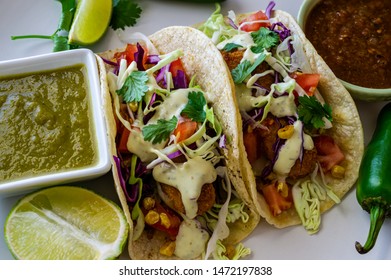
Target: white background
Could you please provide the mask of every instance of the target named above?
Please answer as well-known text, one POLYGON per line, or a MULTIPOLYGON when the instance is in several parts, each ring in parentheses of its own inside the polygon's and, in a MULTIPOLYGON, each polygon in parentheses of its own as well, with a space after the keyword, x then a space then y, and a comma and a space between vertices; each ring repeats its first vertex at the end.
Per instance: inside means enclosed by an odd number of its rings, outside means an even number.
MULTIPOLYGON (((244 243, 252 249, 251 259, 289 260, 294 259, 300 260, 313 259, 317 260, 356 259, 362 260, 373 259, 391 259, 391 221, 386 220, 380 233, 375 248, 366 255, 359 255, 354 248, 355 241, 365 242, 369 226, 369 215, 361 209, 356 200, 354 187, 338 206, 333 208, 322 216, 322 224, 320 232, 311 236, 300 226, 283 229, 276 229, 261 221, 258 227, 244 243)), ((34 39, 13 41, 9 38, 13 35, 40 34, 51 35, 57 26, 61 11, 61 6, 59 2, 52 0, 0 0, 0 61, 52 52, 52 41, 34 39)), ((126 29, 126 33, 137 31, 149 34, 169 25, 189 25, 203 21, 215 10, 214 4, 191 4, 180 1, 148 0, 138 1, 143 9, 142 15, 136 26, 126 29)), ((376 102, 368 103, 360 101, 356 102, 363 123, 366 145, 370 139, 375 128, 377 113, 386 102, 376 102)), ((3 230, 4 223, 7 215, 20 196, 0 197, 0 259, 13 259, 4 241, 3 230)), ((229 9, 238 13, 253 11, 266 8, 268 1, 254 0, 228 0, 222 3, 222 11, 225 15, 229 9)), ((74 184, 90 188, 118 203, 110 171, 107 175, 93 181, 74 184)), ((104 38, 90 49, 96 52, 123 46, 114 31, 110 29, 104 38)), ((298 13, 302 0, 276 0, 276 9, 284 10, 296 17, 298 13)), ((125 251, 120 259, 127 259, 128 255, 125 251)))

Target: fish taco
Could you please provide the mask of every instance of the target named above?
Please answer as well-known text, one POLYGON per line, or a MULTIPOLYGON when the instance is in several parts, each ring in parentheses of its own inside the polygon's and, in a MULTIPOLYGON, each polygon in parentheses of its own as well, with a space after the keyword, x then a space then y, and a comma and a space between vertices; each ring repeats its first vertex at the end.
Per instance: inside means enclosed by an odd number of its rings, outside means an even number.
POLYGON ((163 29, 148 37, 139 33, 133 34, 123 49, 113 50, 99 54, 97 58, 100 69, 102 89, 110 138, 115 186, 130 226, 128 251, 132 259, 235 259, 246 256, 251 251, 240 243, 258 224, 259 216, 242 180, 238 143, 242 138, 237 129, 240 119, 234 98, 233 83, 221 54, 203 33, 194 28, 175 26, 163 29))
POLYGON ((362 125, 354 101, 308 40, 292 16, 283 11, 274 9, 275 2, 270 2, 267 9, 245 14, 236 14, 231 10, 226 17, 221 14, 219 5, 210 18, 196 27, 209 36, 222 54, 231 73, 236 87, 236 96, 242 120, 240 126, 243 135, 242 158, 242 170, 248 191, 253 199, 261 216, 278 228, 302 224, 311 235, 319 230, 322 213, 338 203, 354 184, 358 176, 358 171, 364 149, 362 125))

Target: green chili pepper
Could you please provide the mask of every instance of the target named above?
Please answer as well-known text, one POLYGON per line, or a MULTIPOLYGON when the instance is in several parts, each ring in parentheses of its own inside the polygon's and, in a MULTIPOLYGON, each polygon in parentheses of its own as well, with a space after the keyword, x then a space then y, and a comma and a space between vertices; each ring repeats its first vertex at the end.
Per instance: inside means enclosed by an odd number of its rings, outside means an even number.
POLYGON ((51 35, 33 35, 11 36, 11 40, 24 39, 34 38, 43 39, 48 39, 53 41, 54 45, 53 50, 54 52, 77 48, 77 46, 68 44, 68 34, 70 30, 72 24, 73 18, 76 8, 76 0, 56 0, 62 4, 62 10, 61 17, 59 21, 57 30, 51 35))
POLYGON ((359 177, 357 183, 356 194, 357 200, 363 209, 370 213, 370 228, 367 240, 364 246, 356 241, 355 247, 359 253, 364 254, 371 250, 374 246, 379 232, 386 217, 391 215, 391 127, 391 102, 383 107, 378 116, 376 128, 371 140, 367 146, 359 171, 359 177))

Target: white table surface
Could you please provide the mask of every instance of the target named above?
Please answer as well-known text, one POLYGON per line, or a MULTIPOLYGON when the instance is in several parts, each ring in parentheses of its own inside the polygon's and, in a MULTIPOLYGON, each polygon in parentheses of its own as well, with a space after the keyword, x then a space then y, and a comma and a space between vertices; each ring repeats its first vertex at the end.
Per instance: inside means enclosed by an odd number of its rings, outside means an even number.
MULTIPOLYGON (((252 249, 251 259, 268 259, 279 260, 296 259, 300 260, 311 259, 319 260, 352 259, 364 260, 373 259, 391 259, 391 220, 386 220, 380 233, 375 248, 365 255, 358 254, 354 247, 355 240, 365 243, 369 226, 369 215, 361 209, 356 200, 354 187, 345 197, 341 203, 322 216, 321 230, 316 235, 308 235, 302 227, 298 226, 285 229, 276 229, 262 221, 257 228, 244 243, 252 249)), ((36 55, 51 52, 53 44, 49 41, 34 39, 13 41, 9 38, 13 35, 38 34, 51 34, 56 29, 61 11, 61 6, 59 2, 52 0, 0 0, 0 61, 36 55)), ((188 25, 203 21, 215 10, 214 4, 192 4, 179 1, 144 0, 139 2, 143 10, 142 15, 136 26, 125 30, 130 33, 137 31, 149 34, 169 25, 188 25)), ((370 139, 375 128, 377 113, 386 102, 369 103, 356 101, 357 106, 363 123, 366 144, 370 139)), ((5 243, 3 229, 6 217, 9 212, 20 196, 0 197, 0 260, 13 259, 5 243)), ((106 175, 94 181, 76 183, 75 185, 85 186, 119 203, 113 185, 111 171, 106 175)), ((222 3, 222 10, 225 14, 229 9, 238 12, 248 12, 266 8, 268 1, 250 0, 228 0, 222 3)), ((110 29, 99 43, 91 47, 93 51, 98 52, 123 46, 115 32, 110 29)), ((302 0, 276 0, 276 8, 287 11, 296 17, 302 0)), ((120 259, 128 259, 126 249, 120 259)))

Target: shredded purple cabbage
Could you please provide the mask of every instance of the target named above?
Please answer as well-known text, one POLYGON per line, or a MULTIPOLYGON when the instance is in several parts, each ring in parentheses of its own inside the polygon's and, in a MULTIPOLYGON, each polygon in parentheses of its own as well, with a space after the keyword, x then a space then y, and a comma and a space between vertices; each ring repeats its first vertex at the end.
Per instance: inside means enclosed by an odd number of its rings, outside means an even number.
POLYGON ((229 16, 228 19, 228 24, 233 28, 237 30, 238 28, 234 22, 233 19, 232 20, 229 16))
POLYGON ((154 92, 151 97, 151 99, 148 105, 149 110, 153 105, 156 100, 157 95, 156 92, 154 92))
POLYGON ((161 82, 163 86, 164 87, 165 87, 167 83, 166 82, 166 77, 165 73, 169 70, 170 64, 164 66, 160 69, 159 69, 158 73, 155 79, 156 79, 156 82, 159 83, 161 82))
POLYGON ((128 202, 135 203, 138 195, 138 186, 136 185, 130 186, 129 184, 130 190, 130 195, 128 192, 128 187, 126 183, 126 179, 127 180, 123 175, 120 158, 116 156, 113 156, 114 161, 116 165, 116 168, 118 176, 120 181, 121 187, 123 190, 125 195, 128 202))
POLYGON ((266 16, 270 19, 271 18, 271 14, 276 4, 274 1, 273 1, 269 2, 269 3, 265 11, 266 16))
POLYGON ((174 77, 173 78, 174 88, 176 89, 183 88, 187 88, 188 86, 188 85, 185 73, 181 70, 178 70, 177 73, 178 74, 174 77))
POLYGON ((142 71, 146 71, 145 70, 143 63, 143 59, 145 52, 145 51, 142 46, 138 43, 137 44, 137 52, 134 53, 134 60, 137 64, 137 66, 138 70, 142 71))
POLYGON ((159 56, 157 55, 149 55, 148 54, 146 63, 151 64, 157 64, 160 60, 159 56))
POLYGON ((119 65, 119 63, 118 62, 114 62, 105 58, 101 57, 100 57, 105 63, 110 65, 113 66, 118 67, 119 65))
POLYGON ((183 155, 181 151, 179 150, 178 150, 166 156, 170 159, 173 159, 178 157, 182 155, 183 155))
POLYGON ((223 149, 227 148, 226 143, 226 136, 224 133, 220 138, 219 143, 219 147, 221 148, 225 148, 223 149))
POLYGON ((281 22, 276 22, 278 23, 274 23, 270 28, 270 30, 276 32, 279 36, 281 41, 284 41, 287 37, 291 36, 291 31, 281 22), (278 28, 279 27, 281 28, 278 28))
POLYGON ((113 73, 117 75, 119 71, 119 66, 120 66, 118 62, 114 62, 110 60, 106 59, 102 57, 101 58, 104 62, 105 63, 109 65, 114 66, 114 68, 113 73))

